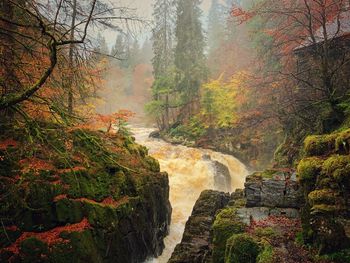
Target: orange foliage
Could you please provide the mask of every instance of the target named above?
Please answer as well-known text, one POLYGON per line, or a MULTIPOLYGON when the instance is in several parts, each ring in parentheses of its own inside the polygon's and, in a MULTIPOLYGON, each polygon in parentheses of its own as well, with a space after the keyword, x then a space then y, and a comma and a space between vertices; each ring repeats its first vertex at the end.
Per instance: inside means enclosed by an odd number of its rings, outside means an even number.
POLYGON ((110 132, 114 124, 115 125, 119 125, 123 122, 127 122, 130 118, 134 116, 134 113, 128 110, 119 110, 118 112, 107 115, 97 114, 96 118, 98 123, 100 123, 104 125, 104 127, 106 127, 108 133, 110 132))
POLYGON ((5 140, 0 142, 0 150, 5 150, 9 147, 15 147, 17 146, 17 142, 12 139, 7 139, 5 140))
POLYGON ((234 6, 231 11, 231 15, 236 18, 238 19, 239 24, 241 24, 249 20, 256 15, 254 14, 256 13, 252 12, 246 11, 242 9, 242 8, 238 6, 234 6))
POLYGON ((24 173, 28 173, 29 171, 33 171, 36 173, 42 170, 54 170, 55 168, 53 164, 47 161, 45 161, 34 157, 32 158, 28 158, 20 160, 19 163, 22 168, 22 172, 24 173))
POLYGON ((69 232, 67 233, 76 232, 81 232, 87 229, 91 228, 91 227, 86 217, 79 223, 73 224, 65 226, 57 227, 48 231, 44 232, 23 232, 21 236, 11 245, 10 246, 3 249, 4 250, 9 251, 15 254, 19 254, 19 247, 21 242, 29 238, 33 237, 38 239, 45 243, 49 246, 51 246, 58 243, 68 243, 69 241, 62 238, 60 236, 62 232, 69 232))
MULTIPOLYGON (((113 199, 112 197, 108 197, 103 200, 100 202, 98 202, 94 200, 86 198, 83 198, 71 199, 69 200, 80 202, 84 202, 93 204, 97 204, 103 206, 110 206, 114 208, 118 207, 118 206, 126 203, 129 201, 129 197, 127 196, 125 196, 118 200, 113 199)), ((60 200, 68 198, 66 194, 62 194, 60 195, 59 195, 54 198, 54 202, 56 202, 60 200)))
POLYGON ((66 199, 67 198, 67 194, 62 194, 57 196, 52 200, 55 202, 60 201, 58 200, 66 199))

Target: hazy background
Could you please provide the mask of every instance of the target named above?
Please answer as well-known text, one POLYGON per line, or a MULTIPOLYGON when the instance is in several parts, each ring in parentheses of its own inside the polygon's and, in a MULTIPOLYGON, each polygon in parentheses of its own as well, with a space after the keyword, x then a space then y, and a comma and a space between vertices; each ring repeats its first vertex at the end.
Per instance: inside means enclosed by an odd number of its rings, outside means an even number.
MULTIPOLYGON (((127 8, 135 9, 137 14, 138 15, 146 20, 152 21, 153 6, 154 0, 108 0, 118 6, 129 7, 127 8)), ((103 34, 106 39, 107 43, 110 48, 115 42, 116 36, 116 32, 112 30, 106 30, 103 34)), ((205 27, 207 20, 207 15, 211 5, 211 0, 203 0, 201 6, 203 13, 203 22, 205 27)), ((150 32, 151 28, 140 28, 136 33, 142 42, 146 38, 150 36, 150 32)))
MULTIPOLYGON (((136 61, 127 67, 121 67, 119 62, 107 57, 108 63, 105 65, 107 70, 104 76, 104 81, 99 92, 100 100, 97 106, 97 111, 103 114, 109 114, 125 108, 135 113, 137 117, 133 118, 133 122, 150 124, 154 122, 145 115, 145 106, 151 99, 152 94, 151 89, 153 81, 151 59, 153 56, 151 39, 152 21, 153 5, 156 0, 106 0, 112 3, 117 7, 125 7, 133 10, 138 17, 146 21, 143 25, 129 22, 129 31, 125 26, 124 21, 120 25, 124 32, 131 32, 131 36, 129 45, 130 49, 134 49, 134 43, 137 42, 138 49, 136 61)), ((119 33, 117 29, 99 29, 93 33, 95 35, 99 34, 103 36, 108 50, 103 52, 109 54, 116 42, 117 37, 119 33)), ((203 12, 202 17, 202 25, 204 33, 206 36, 208 15, 212 0, 203 0, 201 6, 203 12)), ((222 0, 223 4, 226 1, 222 0)))

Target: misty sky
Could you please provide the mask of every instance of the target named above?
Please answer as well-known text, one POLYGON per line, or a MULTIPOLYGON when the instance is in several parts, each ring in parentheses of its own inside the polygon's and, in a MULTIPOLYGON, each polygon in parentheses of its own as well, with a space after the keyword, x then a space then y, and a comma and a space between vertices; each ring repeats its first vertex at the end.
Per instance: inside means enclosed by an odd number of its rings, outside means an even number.
MULTIPOLYGON (((124 6, 135 9, 137 10, 137 14, 141 17, 147 19, 151 19, 153 10, 152 11, 154 0, 109 0, 109 1, 114 3, 118 6, 124 6)), ((106 39, 109 46, 110 48, 115 42, 115 41, 117 33, 113 31, 109 30, 106 30, 103 35, 104 35, 106 39)), ((211 0, 203 0, 201 6, 203 13, 204 17, 207 14, 209 9, 211 5, 211 0)), ((142 41, 146 38, 149 33, 149 30, 145 29, 141 29, 137 34, 139 34, 138 38, 142 41)))
MULTIPOLYGON (((122 5, 127 6, 134 8, 138 8, 139 10, 139 14, 146 17, 151 17, 152 11, 152 7, 154 0, 109 0, 111 1, 122 5)), ((209 10, 211 4, 211 0, 203 0, 202 7, 203 11, 206 12, 209 10)))

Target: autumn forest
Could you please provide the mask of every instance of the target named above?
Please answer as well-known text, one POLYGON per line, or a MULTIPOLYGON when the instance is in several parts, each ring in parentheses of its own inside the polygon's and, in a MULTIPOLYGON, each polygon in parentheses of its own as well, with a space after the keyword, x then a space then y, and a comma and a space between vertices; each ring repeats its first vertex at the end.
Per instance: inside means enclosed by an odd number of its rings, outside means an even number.
POLYGON ((44 262, 197 263, 338 263, 350 262, 350 0, 158 0, 0 0, 0 262, 44 262))

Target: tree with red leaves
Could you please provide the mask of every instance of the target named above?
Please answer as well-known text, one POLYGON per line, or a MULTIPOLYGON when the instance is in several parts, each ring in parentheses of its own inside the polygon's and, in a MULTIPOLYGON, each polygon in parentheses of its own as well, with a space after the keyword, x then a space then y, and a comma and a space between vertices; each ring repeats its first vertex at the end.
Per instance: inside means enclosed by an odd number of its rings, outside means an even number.
POLYGON ((262 87, 268 87, 270 95, 264 98, 270 102, 270 106, 265 108, 274 109, 275 116, 282 124, 285 134, 299 138, 298 141, 302 141, 303 137, 310 133, 321 133, 330 131, 338 127, 344 120, 348 97, 349 79, 346 74, 350 69, 349 40, 350 30, 350 17, 349 2, 344 0, 304 0, 292 1, 288 0, 280 1, 265 0, 255 4, 250 10, 244 10, 239 6, 235 6, 230 14, 235 17, 238 23, 247 23, 255 26, 252 36, 253 40, 258 42, 259 50, 259 62, 260 73, 255 79, 256 85, 262 87))

